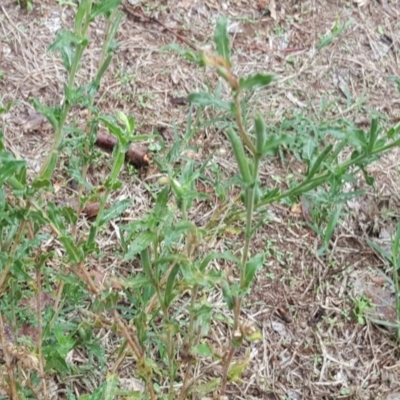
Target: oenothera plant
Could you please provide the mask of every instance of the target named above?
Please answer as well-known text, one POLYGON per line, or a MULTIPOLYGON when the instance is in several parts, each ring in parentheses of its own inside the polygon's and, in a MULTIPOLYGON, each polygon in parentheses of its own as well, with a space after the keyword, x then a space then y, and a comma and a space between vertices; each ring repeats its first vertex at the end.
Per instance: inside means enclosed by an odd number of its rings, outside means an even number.
MULTIPOLYGON (((280 147, 291 143, 293 138, 285 134, 270 134, 266 122, 260 113, 256 114, 252 130, 248 130, 242 108, 242 96, 247 91, 267 87, 273 80, 272 76, 258 73, 240 78, 235 75, 232 68, 230 41, 227 32, 227 20, 221 17, 217 23, 216 31, 214 37, 216 52, 203 51, 197 54, 189 50, 183 50, 175 45, 169 46, 189 60, 197 62, 201 66, 212 67, 228 86, 232 96, 231 102, 221 99, 220 90, 215 93, 208 92, 194 93, 188 96, 192 106, 205 107, 213 107, 226 113, 226 119, 219 118, 220 123, 230 143, 238 167, 239 175, 235 182, 240 185, 242 193, 240 197, 245 210, 245 236, 240 258, 224 255, 232 262, 237 264, 239 279, 222 276, 218 283, 222 289, 227 306, 233 313, 230 349, 223 359, 223 375, 221 385, 221 394, 225 393, 227 381, 237 367, 233 361, 236 349, 248 338, 254 338, 258 336, 254 329, 242 324, 240 318, 242 302, 249 290, 258 270, 263 266, 263 254, 251 254, 251 239, 255 232, 255 210, 261 211, 270 204, 284 200, 297 201, 301 195, 311 192, 317 188, 323 187, 327 190, 334 190, 337 195, 343 195, 344 185, 348 182, 355 182, 360 171, 370 186, 374 183, 373 177, 368 174, 367 166, 378 159, 382 154, 399 145, 400 124, 385 132, 380 128, 376 119, 372 119, 369 131, 343 126, 343 132, 336 128, 330 137, 328 129, 326 139, 328 143, 321 147, 321 143, 310 143, 305 161, 307 166, 305 175, 299 175, 292 179, 288 188, 274 187, 273 182, 265 187, 260 186, 259 171, 264 159, 280 147), (232 121, 232 116, 235 124, 225 121, 232 121)), ((341 210, 337 208, 330 218, 324 231, 319 232, 324 241, 319 253, 326 252, 341 210)), ((170 179, 171 186, 182 207, 187 207, 185 200, 185 186, 178 185, 174 179, 170 179)), ((197 292, 199 285, 191 284, 192 301, 197 292)))
MULTIPOLYGON (((115 328, 119 335, 125 338, 137 360, 137 370, 147 384, 150 397, 156 399, 150 369, 144 351, 130 332, 130 327, 115 308, 119 296, 95 282, 87 268, 87 259, 99 256, 98 238, 107 223, 122 213, 132 202, 125 200, 106 207, 111 193, 121 185, 118 179, 130 141, 145 139, 135 135, 134 119, 118 112, 117 118, 101 114, 95 102, 102 78, 110 64, 116 45, 114 39, 123 14, 118 10, 119 0, 81 0, 77 9, 73 30, 59 32, 49 50, 60 53, 67 77, 60 105, 45 105, 34 99, 33 106, 46 117, 54 131, 52 146, 36 176, 28 176, 26 162, 6 150, 1 136, 0 145, 0 294, 1 298, 0 317, 2 348, 6 353, 10 398, 33 397, 30 388, 48 396, 45 378, 38 389, 38 381, 49 373, 69 374, 77 373, 66 360, 67 354, 80 343, 92 340, 92 324, 75 320, 65 321, 64 307, 81 307, 93 296, 92 318, 101 320, 108 329, 115 328), (110 173, 99 187, 92 187, 87 180, 89 165, 99 156, 94 147, 100 123, 119 139, 114 148, 110 173), (104 38, 96 72, 84 82, 77 79, 77 72, 85 68, 84 55, 90 43, 89 25, 100 19, 105 22, 104 38), (23 375, 12 367, 12 358, 19 357, 27 352, 15 351, 18 345, 7 332, 17 332, 23 321, 29 321, 37 347, 30 361, 28 374, 23 375), (69 199, 58 205, 54 200, 54 174, 59 179, 66 171, 68 176, 65 180, 73 179, 78 187, 74 202, 69 199), (78 228, 78 220, 89 199, 98 201, 98 211, 94 223, 78 228), (19 300, 29 301, 36 296, 36 310, 20 309, 19 300), (71 118, 72 110, 87 109, 86 116, 71 118), (60 166, 60 154, 68 155, 64 172, 60 166), (105 309, 109 312, 110 319, 100 317, 105 309), (58 251, 54 251, 48 243, 57 243, 58 251), (42 312, 46 302, 53 305, 42 312)), ((116 380, 110 377, 102 388, 112 399, 115 394, 116 380)), ((105 359, 100 347, 85 348, 91 360, 94 354, 98 360, 105 359)), ((104 368, 104 362, 93 370, 104 368)))

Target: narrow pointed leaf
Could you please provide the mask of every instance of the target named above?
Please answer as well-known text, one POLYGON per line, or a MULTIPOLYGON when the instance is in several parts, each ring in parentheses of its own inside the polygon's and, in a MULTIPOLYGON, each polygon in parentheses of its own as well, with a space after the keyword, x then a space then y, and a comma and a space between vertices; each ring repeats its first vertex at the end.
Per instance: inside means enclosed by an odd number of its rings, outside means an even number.
POLYGON ((175 279, 180 269, 180 265, 176 264, 171 270, 168 276, 167 282, 165 290, 164 302, 166 307, 169 307, 175 297, 173 291, 175 284, 175 279))
POLYGON ((196 105, 205 107, 206 106, 214 106, 223 109, 227 110, 231 110, 232 103, 230 102, 224 101, 208 93, 204 92, 200 93, 193 93, 188 96, 188 98, 191 104, 196 104, 196 105))
POLYGON ((145 249, 153 242, 155 238, 155 234, 147 231, 146 231, 138 234, 138 235, 129 246, 128 248, 128 252, 124 255, 124 260, 130 260, 134 258, 134 257, 145 249))
POLYGON ((368 154, 372 154, 371 153, 375 145, 378 135, 378 122, 376 118, 373 118, 371 122, 371 125, 369 135, 368 150, 368 154))
POLYGON ((231 66, 230 56, 231 58, 230 43, 227 28, 227 19, 223 17, 220 17, 217 22, 216 29, 214 36, 214 40, 216 45, 216 49, 218 54, 225 59, 229 66, 231 66))
POLYGON ((70 236, 61 236, 59 240, 60 240, 64 247, 67 253, 69 260, 74 264, 76 264, 84 260, 84 254, 82 248, 76 245, 70 236))
POLYGON ((311 179, 319 170, 321 165, 325 160, 328 156, 329 152, 332 150, 333 146, 334 145, 330 144, 325 147, 325 148, 320 154, 317 158, 316 160, 307 174, 307 179, 311 179))
POLYGON ((262 268, 264 261, 264 255, 262 254, 257 254, 257 255, 248 261, 245 268, 245 281, 244 279, 242 290, 243 288, 246 292, 248 290, 258 270, 262 268))
POLYGON ((115 204, 108 209, 104 211, 104 212, 101 218, 99 225, 102 225, 118 217, 132 204, 132 200, 130 199, 126 199, 121 201, 120 201, 115 204))
POLYGON ((242 90, 251 90, 269 85, 273 80, 273 75, 268 75, 257 73, 244 78, 240 78, 239 83, 241 91, 242 90))

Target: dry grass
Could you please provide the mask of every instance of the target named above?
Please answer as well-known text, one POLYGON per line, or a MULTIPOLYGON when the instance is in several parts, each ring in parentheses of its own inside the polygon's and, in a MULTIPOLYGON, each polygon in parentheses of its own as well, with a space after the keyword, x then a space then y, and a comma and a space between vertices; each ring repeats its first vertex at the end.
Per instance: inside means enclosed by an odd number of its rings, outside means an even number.
MULTIPOLYGON (((369 322, 363 327, 352 318, 351 284, 354 271, 381 267, 381 262, 365 243, 366 231, 360 228, 361 210, 354 211, 336 238, 330 264, 314 255, 319 243, 301 219, 283 206, 276 206, 271 212, 273 220, 258 231, 253 250, 271 248, 266 267, 260 274, 244 309, 243 318, 256 322, 262 328, 263 342, 251 345, 251 362, 242 383, 229 386, 230 397, 237 399, 383 399, 400 388, 400 370, 398 346, 391 335, 369 322)), ((399 121, 400 100, 394 85, 386 80, 389 75, 400 75, 400 1, 370 1, 363 9, 343 1, 283 1, 276 5, 276 21, 267 14, 261 18, 255 4, 247 1, 181 1, 142 2, 159 21, 199 46, 211 45, 214 25, 219 14, 230 17, 234 51, 233 61, 236 73, 271 72, 279 77, 272 89, 254 96, 250 101, 267 115, 271 124, 279 124, 288 108, 309 106, 318 114, 322 97, 335 103, 330 116, 352 119, 362 126, 368 121, 368 109, 383 113, 389 125, 399 121), (352 18, 354 23, 329 46, 320 51, 314 50, 320 38, 331 30, 337 18, 342 23, 352 18), (363 107, 349 107, 346 101, 346 90, 352 96, 352 104, 361 98, 363 107)), ((33 12, 20 11, 11 0, 0 6, 0 69, 5 75, 0 81, 0 91, 3 103, 12 101, 16 104, 4 118, 6 143, 9 149, 27 159, 31 170, 37 171, 52 141, 52 131, 37 116, 28 102, 33 96, 48 104, 59 103, 64 73, 57 55, 48 53, 47 49, 59 28, 72 26, 73 10, 48 0, 35 4, 33 12)), ((184 96, 202 87, 206 79, 216 81, 211 72, 203 73, 174 54, 159 50, 176 39, 158 24, 126 16, 121 25, 117 39, 120 47, 104 81, 98 103, 103 112, 112 113, 119 109, 135 116, 140 133, 149 133, 163 126, 170 136, 174 123, 183 130, 187 108, 173 106, 168 98, 184 96)), ((399 213, 399 153, 397 149, 369 170, 377 180, 377 190, 362 201, 378 205, 382 196, 390 196, 391 212, 399 213)), ((195 143, 200 146, 199 157, 205 158, 215 149, 219 149, 213 160, 228 177, 235 171, 225 136, 206 127, 195 143)), ((157 178, 158 171, 151 167, 146 175, 136 178, 124 176, 126 184, 118 193, 118 197, 134 197, 135 203, 126 219, 137 219, 150 208, 150 201, 143 184, 157 178)), ((114 231, 104 239, 103 251, 106 256, 97 267, 108 273, 126 268, 113 258, 113 247, 117 238, 114 231)), ((91 28, 92 44, 82 73, 92 74, 99 54, 102 24, 91 28)), ((291 167, 275 160, 263 164, 262 177, 267 182, 271 176, 285 176, 291 167)), ((228 232, 222 239, 211 237, 207 244, 218 252, 239 239, 228 232)), ((212 217, 215 205, 196 209, 197 222, 204 226, 212 217)), ((216 325, 216 341, 223 345, 226 334, 224 326, 216 325)), ((114 349, 113 336, 106 334, 104 344, 110 355, 114 349)), ((105 172, 91 171, 90 180, 99 181, 105 172)), ((373 218, 384 224, 388 223, 377 208, 373 218)), ((209 299, 216 304, 222 303, 220 296, 212 292, 209 299)), ((371 216, 362 214, 364 226, 371 224, 371 216)), ((66 186, 62 174, 56 178, 66 186)), ((71 360, 84 356, 75 354, 71 360)), ((84 390, 77 381, 78 391, 84 390)), ((206 368, 198 373, 208 373, 206 368)))

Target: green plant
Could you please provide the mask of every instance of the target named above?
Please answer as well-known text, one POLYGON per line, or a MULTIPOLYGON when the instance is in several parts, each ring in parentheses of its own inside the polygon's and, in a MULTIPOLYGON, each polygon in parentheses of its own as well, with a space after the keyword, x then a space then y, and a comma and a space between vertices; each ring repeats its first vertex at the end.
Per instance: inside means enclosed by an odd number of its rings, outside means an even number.
MULTIPOLYGON (((231 100, 224 100, 222 83, 214 90, 191 94, 186 130, 181 139, 176 128, 173 147, 166 149, 161 146, 162 154, 154 160, 164 176, 157 182, 146 186, 154 200, 154 207, 141 219, 119 225, 120 246, 116 247, 114 256, 123 259, 129 267, 140 259, 141 272, 128 274, 114 281, 98 284, 87 267, 90 261, 99 261, 103 254, 98 242, 109 221, 119 216, 132 202, 124 200, 106 207, 111 194, 120 187, 119 176, 130 141, 149 139, 135 134, 135 119, 118 111, 115 115, 103 115, 95 105, 95 96, 116 47, 114 39, 121 16, 117 9, 120 0, 82 0, 77 9, 74 31, 60 33, 50 49, 60 53, 68 76, 61 106, 48 106, 34 100, 34 107, 46 116, 55 131, 52 147, 37 176, 28 178, 25 160, 17 159, 0 144, 0 226, 1 230, 0 275, 0 337, 3 344, 7 341, 8 325, 17 333, 22 323, 28 321, 37 332, 36 352, 30 351, 33 343, 27 343, 23 353, 30 362, 28 379, 13 370, 11 360, 18 354, 12 346, 5 346, 9 391, 14 399, 21 393, 32 396, 41 380, 40 392, 47 396, 45 374, 57 373, 63 377, 81 372, 104 375, 110 362, 93 334, 100 326, 118 338, 116 356, 105 380, 79 399, 113 398, 121 394, 118 388, 118 369, 128 356, 133 356, 135 375, 143 380, 147 390, 125 394, 143 398, 185 399, 217 392, 224 396, 228 382, 239 380, 251 360, 248 348, 242 357, 236 356, 236 349, 260 338, 260 333, 255 325, 241 318, 242 306, 257 273, 264 266, 264 253, 253 254, 251 243, 268 205, 280 201, 290 202, 320 187, 341 196, 344 183, 361 171, 370 185, 374 182, 365 169, 383 153, 398 145, 399 125, 385 134, 374 119, 368 132, 353 128, 325 143, 307 143, 306 174, 287 177, 284 188, 272 180, 266 188, 260 185, 259 169, 267 157, 293 142, 293 137, 282 131, 273 132, 259 112, 252 120, 243 94, 271 85, 272 75, 258 73, 238 79, 232 72, 227 22, 224 18, 219 19, 214 37, 217 53, 184 51, 175 46, 182 56, 203 66, 214 67, 230 92, 231 100), (201 162, 184 155, 199 127, 215 125, 225 133, 233 151, 239 174, 225 183, 216 166, 210 167, 210 158, 201 162), (87 33, 89 25, 98 15, 106 18, 105 39, 96 75, 93 80, 77 86, 76 75, 89 40, 87 33), (93 148, 100 123, 119 139, 113 153, 109 174, 100 187, 92 187, 87 180, 89 166, 98 160, 93 148), (76 205, 56 206, 53 196, 53 176, 59 172, 60 154, 68 155, 67 173, 79 184, 76 205), (198 189, 198 183, 209 183, 211 179, 205 172, 211 168, 221 202, 206 225, 198 226, 192 218, 198 200, 208 200, 210 196, 198 189), (210 251, 214 237, 231 223, 244 221, 243 243, 220 253, 210 251), (201 381, 194 372, 205 358, 222 365, 222 376, 201 381), (98 202, 98 213, 90 225, 79 227, 79 217, 86 204, 94 199, 98 202), (221 323, 229 330, 229 345, 220 347, 211 340, 215 321, 221 323), (67 361, 67 355, 72 349, 85 348, 89 362, 79 369, 67 361), (72 107, 77 105, 89 110, 83 124, 67 123, 72 107), (203 122, 203 107, 218 108, 224 114, 203 122), (215 304, 209 294, 216 290, 222 292, 225 304, 215 304), (351 156, 342 160, 342 152, 350 150, 351 156), (28 306, 20 308, 17 303, 23 299, 28 306), (54 291, 57 295, 52 305, 49 299, 54 291)), ((339 214, 337 210, 321 234, 324 238, 323 248, 327 249, 339 214)))
MULTIPOLYGON (((242 216, 246 222, 244 241, 239 260, 232 257, 238 269, 238 280, 233 275, 222 277, 221 284, 227 306, 233 313, 233 321, 231 327, 231 344, 229 352, 224 361, 221 393, 224 394, 236 348, 244 343, 247 336, 239 318, 243 301, 257 272, 263 265, 264 259, 263 254, 251 255, 251 239, 255 232, 254 211, 261 213, 264 207, 279 201, 293 201, 300 196, 310 193, 315 189, 325 187, 327 194, 333 189, 336 196, 342 196, 343 200, 360 193, 344 194, 343 189, 346 182, 353 181, 359 172, 363 173, 367 183, 373 185, 373 179, 366 171, 367 166, 378 159, 381 154, 400 144, 399 134, 400 124, 392 128, 386 133, 379 127, 377 119, 373 119, 368 132, 353 127, 344 132, 337 129, 334 141, 324 140, 322 149, 319 143, 309 139, 304 150, 307 154, 306 161, 307 169, 305 174, 292 177, 287 189, 277 187, 261 187, 258 178, 260 164, 266 156, 293 142, 291 137, 279 131, 274 133, 258 113, 254 120, 254 129, 250 135, 247 130, 240 97, 244 91, 263 87, 269 85, 273 78, 269 75, 257 74, 238 79, 231 70, 229 37, 226 32, 226 21, 222 17, 218 22, 214 38, 218 55, 203 51, 200 61, 190 52, 174 47, 184 58, 215 68, 218 74, 229 86, 232 96, 232 101, 222 100, 219 91, 214 94, 208 92, 196 93, 189 96, 192 105, 203 107, 214 107, 226 114, 226 119, 215 119, 217 125, 221 123, 231 145, 239 171, 239 177, 231 182, 241 187, 241 194, 240 198, 245 209, 243 213, 236 207, 232 212, 242 216), (351 149, 349 158, 342 159, 345 150, 351 149), (230 122, 233 118, 235 122, 235 126, 230 122)), ((324 231, 319 232, 324 241, 320 253, 324 253, 328 247, 341 211, 339 206, 329 217, 328 223, 324 231)), ((343 28, 339 28, 335 34, 339 34, 343 28)), ((178 196, 177 189, 173 189, 178 196)))
POLYGON ((365 323, 365 312, 372 308, 369 299, 364 296, 360 296, 359 298, 355 299, 354 300, 354 315, 356 316, 357 320, 357 321, 360 325, 364 325, 365 323))
MULTIPOLYGON (((104 354, 92 338, 90 325, 76 317, 68 318, 71 308, 92 305, 94 313, 85 314, 85 319, 99 320, 109 328, 113 325, 120 336, 125 337, 136 357, 139 370, 147 383, 151 399, 156 397, 142 351, 129 332, 129 326, 116 309, 117 296, 95 283, 85 264, 92 258, 101 257, 98 241, 103 229, 110 220, 119 216, 131 203, 125 199, 106 208, 111 192, 120 186, 118 179, 129 143, 146 137, 135 135, 135 120, 119 112, 116 117, 101 114, 94 101, 104 74, 110 64, 116 45, 114 39, 123 14, 117 8, 121 0, 82 0, 77 8, 73 31, 60 31, 49 50, 60 53, 67 76, 61 106, 50 106, 33 99, 33 106, 46 117, 54 131, 54 142, 36 177, 28 177, 26 163, 6 150, 1 139, 0 144, 0 247, 0 295, 2 299, 0 310, 0 334, 7 364, 8 390, 11 398, 17 399, 25 395, 32 396, 37 389, 47 398, 48 391, 45 375, 53 373, 64 375, 72 373, 74 368, 66 359, 70 350, 83 346, 89 357, 89 366, 96 357, 96 374, 104 370, 104 354), (113 151, 112 165, 108 177, 100 187, 93 187, 87 182, 88 167, 98 157, 94 147, 100 123, 119 139, 113 151), (100 17, 105 18, 105 31, 102 49, 95 77, 84 83, 77 83, 77 72, 84 66, 82 59, 90 41, 88 34, 89 24, 100 17), (79 184, 75 203, 57 206, 53 199, 53 179, 55 174, 63 174, 57 169, 61 154, 68 155, 67 174, 79 184), (98 209, 94 222, 85 229, 78 229, 78 221, 84 207, 92 200, 98 201, 98 209), (72 107, 87 108, 86 118, 78 121, 67 122, 72 107), (35 344, 18 342, 18 333, 22 326, 34 339, 35 344), (23 375, 12 367, 12 358, 16 358, 29 375, 23 375), (56 252, 46 244, 49 240, 58 242, 62 247, 56 252), (105 309, 110 313, 110 319, 99 317, 105 309), (17 305, 22 302, 28 305, 22 308, 17 305), (35 352, 29 349, 36 344, 35 352)), ((111 393, 116 381, 110 374, 110 379, 89 398, 96 398, 104 392, 111 393)))

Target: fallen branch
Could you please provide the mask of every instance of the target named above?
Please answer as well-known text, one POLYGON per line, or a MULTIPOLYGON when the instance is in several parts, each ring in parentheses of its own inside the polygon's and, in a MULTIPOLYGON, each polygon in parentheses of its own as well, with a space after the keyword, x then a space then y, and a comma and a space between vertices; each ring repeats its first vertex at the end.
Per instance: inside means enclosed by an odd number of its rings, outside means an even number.
MULTIPOLYGON (((148 166, 150 162, 150 158, 146 152, 142 149, 135 147, 132 143, 129 149, 125 155, 126 161, 133 165, 134 167, 139 168, 146 166, 148 166)), ((104 150, 108 152, 112 152, 117 143, 117 139, 113 136, 108 134, 98 133, 95 145, 104 150)))

